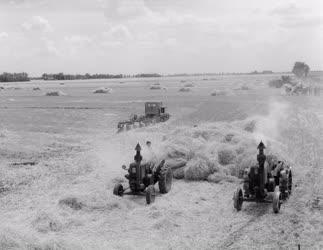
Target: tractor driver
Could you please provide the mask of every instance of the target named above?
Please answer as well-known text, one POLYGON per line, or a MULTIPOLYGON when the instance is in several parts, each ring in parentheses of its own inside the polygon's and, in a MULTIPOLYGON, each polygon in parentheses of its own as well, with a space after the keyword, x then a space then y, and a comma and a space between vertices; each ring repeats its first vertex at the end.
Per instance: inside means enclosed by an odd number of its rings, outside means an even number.
POLYGON ((151 141, 146 141, 147 151, 147 155, 143 158, 145 158, 146 162, 150 162, 152 165, 156 165, 158 161, 157 157, 153 150, 151 145, 151 141))

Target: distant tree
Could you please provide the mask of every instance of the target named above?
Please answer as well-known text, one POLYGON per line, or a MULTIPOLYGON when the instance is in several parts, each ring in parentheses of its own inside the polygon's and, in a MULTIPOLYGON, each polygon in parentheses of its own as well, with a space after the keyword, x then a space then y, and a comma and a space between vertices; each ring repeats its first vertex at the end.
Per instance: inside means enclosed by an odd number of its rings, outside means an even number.
POLYGON ((302 62, 295 62, 292 72, 293 73, 298 77, 307 77, 308 74, 310 70, 310 68, 306 63, 302 62))

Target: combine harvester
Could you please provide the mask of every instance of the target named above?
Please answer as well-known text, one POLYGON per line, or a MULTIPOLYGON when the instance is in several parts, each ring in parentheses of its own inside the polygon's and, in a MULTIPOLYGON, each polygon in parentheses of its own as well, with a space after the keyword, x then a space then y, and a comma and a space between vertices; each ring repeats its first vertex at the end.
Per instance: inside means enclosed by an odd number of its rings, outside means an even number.
POLYGON ((146 126, 150 124, 153 124, 166 121, 170 118, 169 114, 165 112, 166 108, 167 107, 163 106, 162 102, 146 102, 145 105, 145 115, 140 116, 134 115, 128 120, 126 121, 122 121, 118 123, 118 132, 124 131, 124 129, 129 130, 132 128, 146 126))
POLYGON ((257 166, 252 166, 244 171, 244 179, 243 190, 239 187, 234 194, 233 200, 234 202, 234 207, 237 211, 241 210, 243 202, 255 202, 272 203, 274 213, 278 213, 283 202, 285 200, 290 196, 292 189, 292 174, 290 166, 282 161, 278 161, 274 163, 269 164, 266 156, 264 153, 265 146, 262 141, 258 146, 259 154, 257 155, 257 159, 258 163, 257 166))

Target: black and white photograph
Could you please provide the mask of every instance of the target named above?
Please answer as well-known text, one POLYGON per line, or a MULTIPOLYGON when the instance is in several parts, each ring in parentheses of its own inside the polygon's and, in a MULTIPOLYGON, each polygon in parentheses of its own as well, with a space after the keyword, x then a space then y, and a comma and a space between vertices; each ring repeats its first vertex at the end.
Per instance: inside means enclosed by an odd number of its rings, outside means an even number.
POLYGON ((319 0, 89 0, 0 0, 0 250, 240 250, 323 250, 323 3, 319 0))

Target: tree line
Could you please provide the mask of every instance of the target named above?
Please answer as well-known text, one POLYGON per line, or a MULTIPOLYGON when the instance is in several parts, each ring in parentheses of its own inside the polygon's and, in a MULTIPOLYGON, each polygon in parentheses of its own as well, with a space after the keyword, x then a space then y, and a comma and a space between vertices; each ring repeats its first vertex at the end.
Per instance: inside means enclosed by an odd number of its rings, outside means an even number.
POLYGON ((30 81, 30 78, 29 78, 27 73, 24 72, 20 73, 9 73, 5 72, 1 74, 0 75, 0 82, 15 82, 30 81))
POLYGON ((41 79, 46 80, 77 80, 96 79, 113 79, 126 78, 137 77, 135 78, 142 77, 161 77, 161 75, 157 74, 158 73, 146 74, 127 75, 121 74, 88 74, 88 73, 83 75, 81 74, 76 74, 76 75, 60 73, 54 74, 49 74, 46 73, 42 74, 41 79))
POLYGON ((45 73, 40 77, 32 77, 30 78, 27 73, 23 72, 24 73, 9 73, 5 72, 0 75, 0 82, 13 82, 30 81, 31 79, 36 80, 78 80, 99 79, 110 79, 131 78, 138 78, 157 77, 161 77, 162 75, 156 73, 144 74, 129 75, 123 74, 87 74, 89 73, 83 74, 71 74, 57 73, 51 74, 45 73))
MULTIPOLYGON (((33 78, 31 79, 54 80, 76 80, 99 79, 110 79, 129 78, 133 77, 138 78, 159 77, 162 77, 162 75, 155 73, 143 73, 134 75, 114 74, 87 74, 66 74, 62 73, 50 74, 45 73, 40 77, 33 78)), ((0 75, 0 82, 13 82, 30 81, 28 74, 24 72, 20 73, 9 73, 5 72, 0 75)), ((310 68, 306 63, 302 62, 296 62, 293 67, 292 72, 298 77, 305 77, 309 74, 310 68)), ((179 76, 190 75, 188 74, 176 74, 172 75, 167 76, 179 76)), ((262 74, 268 73, 272 73, 272 71, 263 71, 262 74)), ((256 71, 250 74, 260 73, 256 71)), ((192 75, 197 75, 196 73, 192 75)))
POLYGON ((51 74, 43 73, 41 79, 46 80, 76 80, 95 79, 107 79, 122 78, 125 76, 121 74, 118 74, 114 75, 112 74, 88 74, 88 73, 83 75, 79 74, 74 75, 70 74, 59 73, 55 74, 51 74))

